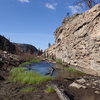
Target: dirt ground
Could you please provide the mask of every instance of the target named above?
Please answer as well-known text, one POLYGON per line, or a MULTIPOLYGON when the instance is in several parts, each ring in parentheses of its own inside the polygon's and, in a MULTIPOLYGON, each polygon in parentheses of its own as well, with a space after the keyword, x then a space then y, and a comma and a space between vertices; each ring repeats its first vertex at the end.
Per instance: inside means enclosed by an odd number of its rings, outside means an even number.
POLYGON ((64 92, 70 99, 71 100, 100 100, 100 86, 99 82, 100 78, 99 77, 91 76, 88 75, 88 76, 81 77, 80 79, 69 79, 57 80, 51 81, 44 83, 43 83, 39 85, 24 85, 16 83, 12 83, 5 81, 1 81, 0 84, 0 100, 60 100, 57 95, 56 93, 46 93, 45 90, 47 87, 48 86, 53 85, 51 84, 56 84, 59 88, 60 89, 64 90, 64 92), (76 82, 78 81, 77 80, 83 79, 81 78, 85 79, 85 83, 84 81, 83 84, 81 80, 80 85, 85 86, 85 87, 78 88, 74 86, 75 87, 71 87, 69 86, 73 83, 75 83, 80 84, 76 82), (24 88, 26 88, 29 87, 34 88, 35 91, 34 91, 27 93, 21 93, 20 90, 24 88))
POLYGON ((49 94, 45 92, 45 88, 46 90, 47 86, 51 84, 51 82, 44 83, 40 85, 23 85, 16 83, 12 83, 4 81, 5 82, 1 82, 0 85, 0 100, 59 100, 58 95, 57 97, 56 93, 49 93, 49 94), (36 91, 34 91, 27 93, 21 93, 20 90, 24 88, 28 88, 26 87, 30 87, 34 89, 36 91))

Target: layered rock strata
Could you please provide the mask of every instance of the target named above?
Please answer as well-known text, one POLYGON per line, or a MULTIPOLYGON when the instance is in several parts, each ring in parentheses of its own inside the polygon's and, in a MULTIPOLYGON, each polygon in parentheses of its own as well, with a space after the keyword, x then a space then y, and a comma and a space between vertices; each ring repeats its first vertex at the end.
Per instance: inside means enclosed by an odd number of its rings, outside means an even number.
POLYGON ((55 34, 55 44, 53 45, 49 48, 45 50, 46 57, 47 55, 52 56, 57 58, 62 59, 63 62, 66 62, 77 67, 86 72, 91 74, 98 75, 100 76, 100 4, 97 4, 96 6, 91 9, 87 11, 82 14, 78 14, 74 15, 73 16, 68 18, 64 18, 64 19, 61 26, 60 27, 56 29, 55 34))

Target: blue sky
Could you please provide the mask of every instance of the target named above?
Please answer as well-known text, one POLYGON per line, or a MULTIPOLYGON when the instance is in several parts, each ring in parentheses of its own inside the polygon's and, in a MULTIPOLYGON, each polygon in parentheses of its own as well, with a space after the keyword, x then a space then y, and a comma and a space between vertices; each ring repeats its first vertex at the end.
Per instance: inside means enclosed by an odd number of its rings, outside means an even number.
POLYGON ((56 29, 56 28, 60 26, 63 18, 65 17, 67 12, 69 12, 72 14, 79 12, 77 11, 81 12, 85 10, 80 9, 79 11, 79 6, 73 6, 73 3, 77 0, 0 0, 0 34, 3 35, 8 38, 13 42, 20 43, 26 43, 31 44, 37 47, 38 48, 45 49, 48 47, 48 43, 54 43, 54 32, 56 29))

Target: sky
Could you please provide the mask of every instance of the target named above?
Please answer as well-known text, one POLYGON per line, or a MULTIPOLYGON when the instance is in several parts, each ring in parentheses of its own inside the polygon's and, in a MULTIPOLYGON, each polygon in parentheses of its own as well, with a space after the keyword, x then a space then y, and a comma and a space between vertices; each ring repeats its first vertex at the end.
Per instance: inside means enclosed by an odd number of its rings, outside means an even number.
POLYGON ((10 39, 11 42, 22 43, 32 44, 32 45, 36 46, 36 47, 44 50, 48 47, 48 43, 54 44, 54 32, 56 29, 56 28, 60 26, 63 19, 69 11, 71 15, 72 15, 78 12, 80 12, 80 13, 86 10, 85 8, 81 9, 79 5, 73 5, 76 0, 0 0, 0 34, 5 36, 6 38, 10 39))

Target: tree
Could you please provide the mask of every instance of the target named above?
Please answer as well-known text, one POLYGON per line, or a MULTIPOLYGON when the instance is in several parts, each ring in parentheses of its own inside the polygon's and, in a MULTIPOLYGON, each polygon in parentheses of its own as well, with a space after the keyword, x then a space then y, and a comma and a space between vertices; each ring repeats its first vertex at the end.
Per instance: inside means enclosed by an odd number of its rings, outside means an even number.
POLYGON ((48 43, 48 47, 52 46, 51 45, 51 43, 48 43))
POLYGON ((43 50, 39 48, 38 50, 38 54, 40 57, 43 53, 43 50))
POLYGON ((66 17, 69 17, 70 15, 70 13, 68 11, 66 14, 66 17))
POLYGON ((7 40, 4 40, 3 50, 8 51, 9 47, 9 44, 7 40))
POLYGON ((100 3, 100 0, 81 0, 77 2, 78 5, 79 3, 81 7, 82 5, 82 3, 84 3, 90 8, 91 8, 98 3, 100 3))

